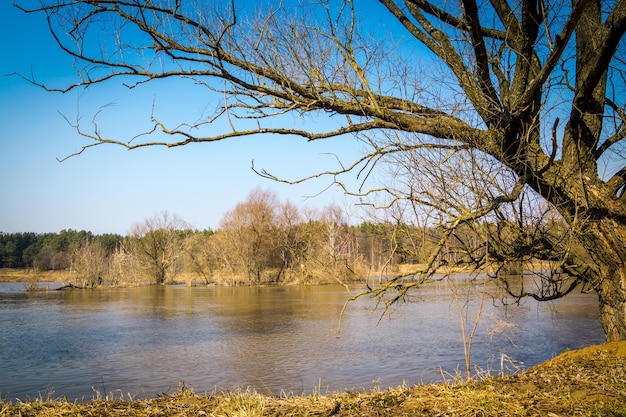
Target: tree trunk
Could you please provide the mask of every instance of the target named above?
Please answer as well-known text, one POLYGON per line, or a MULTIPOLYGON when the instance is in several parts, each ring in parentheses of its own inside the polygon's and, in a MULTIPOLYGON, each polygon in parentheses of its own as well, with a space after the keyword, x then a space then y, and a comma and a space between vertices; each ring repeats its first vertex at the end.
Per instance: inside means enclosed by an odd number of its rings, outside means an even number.
POLYGON ((161 285, 165 283, 166 272, 164 268, 160 268, 157 270, 156 277, 156 284, 161 285))
POLYGON ((600 321, 603 327, 607 341, 622 341, 626 340, 626 267, 623 266, 620 270, 615 272, 612 276, 607 276, 602 282, 598 290, 600 309, 600 321))
POLYGON ((598 223, 598 230, 604 249, 605 259, 601 256, 597 261, 602 263, 603 274, 597 289, 600 307, 600 321, 603 327, 607 341, 621 341, 626 340, 626 245, 626 225, 608 219, 604 219, 598 223))

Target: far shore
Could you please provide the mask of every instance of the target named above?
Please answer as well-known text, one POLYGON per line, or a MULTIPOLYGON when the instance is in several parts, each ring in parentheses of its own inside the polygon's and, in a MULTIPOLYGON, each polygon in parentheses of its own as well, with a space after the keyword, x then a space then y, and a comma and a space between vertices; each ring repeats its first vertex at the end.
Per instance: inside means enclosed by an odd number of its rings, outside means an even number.
MULTIPOLYGON (((31 268, 0 268, 0 282, 17 283, 22 282, 26 284, 49 283, 69 284, 75 282, 76 276, 71 270, 59 270, 41 271, 31 268)), ((420 269, 422 265, 413 264, 411 265, 399 265, 392 271, 387 271, 383 273, 379 271, 369 271, 369 277, 392 276, 399 274, 409 274, 420 269)), ((201 285, 203 280, 192 274, 187 273, 183 273, 175 276, 175 283, 190 285, 193 283, 201 285)), ((463 272, 459 268, 447 272, 463 272)))
MULTIPOLYGON (((42 271, 31 268, 0 268, 0 282, 22 282, 27 284, 46 283, 55 283, 66 284, 73 283, 77 277, 70 269, 42 271)), ((416 264, 404 264, 394 266, 393 271, 368 271, 368 276, 373 278, 378 277, 387 277, 399 275, 411 275, 422 269, 424 265, 416 264)), ((183 273, 175 276, 175 282, 188 285, 201 285, 203 280, 198 278, 195 274, 183 273)), ((465 268, 451 267, 440 273, 463 273, 469 270, 465 268)), ((543 269, 541 263, 537 261, 536 269, 543 269)))
POLYGON ((35 282, 56 282, 60 283, 69 282, 74 278, 69 270, 47 271, 39 271, 29 268, 20 269, 14 268, 0 268, 0 282, 22 282, 26 283, 35 282))

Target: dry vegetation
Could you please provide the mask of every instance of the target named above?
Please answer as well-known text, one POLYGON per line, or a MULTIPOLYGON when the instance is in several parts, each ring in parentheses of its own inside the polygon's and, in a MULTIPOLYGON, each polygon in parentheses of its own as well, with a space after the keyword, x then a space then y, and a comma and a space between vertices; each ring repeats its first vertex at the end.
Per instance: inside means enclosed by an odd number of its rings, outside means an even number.
POLYGON ((31 283, 54 282, 68 282, 73 280, 74 278, 69 270, 53 271, 38 271, 34 269, 16 268, 0 268, 0 282, 20 282, 31 283))
POLYGON ((98 399, 82 404, 59 400, 38 400, 14 403, 0 403, 0 416, 48 416, 52 417, 73 416, 274 416, 527 416, 626 416, 626 342, 615 342, 565 353, 543 364, 515 375, 460 384, 451 383, 426 385, 363 393, 341 393, 326 395, 272 397, 250 392, 197 395, 191 390, 183 387, 173 395, 164 395, 151 399, 134 399, 116 398, 98 399))

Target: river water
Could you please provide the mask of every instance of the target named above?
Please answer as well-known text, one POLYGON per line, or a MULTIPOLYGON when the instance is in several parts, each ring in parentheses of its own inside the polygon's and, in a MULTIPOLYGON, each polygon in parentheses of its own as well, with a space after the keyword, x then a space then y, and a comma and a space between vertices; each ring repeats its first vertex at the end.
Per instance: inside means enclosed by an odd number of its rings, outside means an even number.
MULTIPOLYGON (((0 283, 0 398, 10 400, 52 396, 81 401, 108 394, 142 397, 174 392, 182 383, 200 393, 249 387, 265 394, 281 395, 368 389, 439 381, 465 369, 459 314, 449 286, 444 283, 429 285, 418 291, 410 301, 381 318, 380 309, 373 311, 374 300, 363 298, 349 304, 338 329, 341 312, 348 295, 343 286, 221 287, 149 286, 136 288, 32 292, 24 292, 24 284, 0 283)), ((472 367, 493 374, 528 367, 549 359, 564 350, 603 342, 603 333, 597 318, 597 298, 593 295, 574 294, 551 303, 524 302, 521 306, 503 306, 498 299, 486 298, 472 348, 472 367)), ((481 296, 460 291, 458 297, 466 319, 466 331, 471 330, 481 296)))

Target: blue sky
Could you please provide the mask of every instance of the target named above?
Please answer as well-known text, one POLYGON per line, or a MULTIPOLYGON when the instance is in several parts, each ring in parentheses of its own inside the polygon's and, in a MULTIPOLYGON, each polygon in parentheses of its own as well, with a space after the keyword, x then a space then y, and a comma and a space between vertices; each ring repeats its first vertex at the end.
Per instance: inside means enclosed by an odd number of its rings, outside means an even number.
POLYGON ((79 115, 86 127, 100 106, 112 103, 100 121, 110 134, 123 136, 134 132, 148 120, 154 99, 158 110, 175 118, 176 105, 168 107, 166 103, 186 99, 184 111, 201 113, 205 106, 203 92, 173 83, 162 83, 157 89, 150 87, 130 91, 112 83, 82 92, 74 91, 66 94, 48 93, 18 77, 4 75, 16 72, 34 75, 38 81, 61 86, 74 77, 71 61, 58 51, 41 15, 27 15, 12 7, 10 1, 0 1, 2 55, 0 62, 0 175, 2 181, 0 204, 0 232, 56 232, 64 229, 89 230, 95 233, 127 233, 131 225, 162 211, 168 211, 181 217, 197 228, 216 228, 223 214, 241 201, 256 187, 272 190, 283 200, 288 199, 296 205, 321 208, 331 203, 348 204, 339 190, 335 189, 313 198, 305 198, 324 189, 329 179, 291 186, 261 178, 249 169, 253 158, 256 166, 288 178, 298 178, 318 171, 338 168, 335 158, 324 154, 332 151, 347 161, 358 155, 359 144, 349 138, 310 143, 295 137, 257 137, 171 149, 157 148, 129 151, 113 146, 100 146, 60 163, 56 160, 79 150, 84 141, 68 124, 61 114, 73 120, 79 115))

